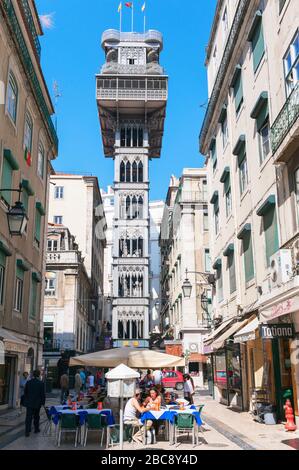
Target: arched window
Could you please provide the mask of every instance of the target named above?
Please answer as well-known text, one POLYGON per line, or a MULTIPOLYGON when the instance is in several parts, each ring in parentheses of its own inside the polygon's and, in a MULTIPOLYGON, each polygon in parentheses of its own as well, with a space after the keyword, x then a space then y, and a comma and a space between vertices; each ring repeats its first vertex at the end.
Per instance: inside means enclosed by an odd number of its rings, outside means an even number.
POLYGON ((130 196, 127 196, 126 201, 126 218, 129 219, 131 218, 131 200, 130 196))
POLYGON ((132 135, 131 129, 129 126, 126 130, 126 145, 127 147, 131 147, 131 133, 132 135))
POLYGON ((132 179, 134 183, 138 182, 138 175, 137 164, 135 160, 132 166, 132 173, 133 179, 132 179))
POLYGON ((132 256, 137 257, 138 257, 138 245, 137 240, 135 237, 132 241, 132 256))
POLYGON ((138 165, 138 182, 143 182, 143 163, 140 161, 138 165))
POLYGON ((137 339, 137 328, 136 321, 134 320, 132 320, 132 325, 131 323, 132 331, 132 339, 137 339))
POLYGON ((138 145, 139 147, 143 147, 143 140, 144 136, 143 134, 143 130, 144 129, 140 128, 138 130, 138 145))
MULTIPOLYGON (((33 127, 33 121, 31 116, 28 111, 27 111, 25 115, 25 119, 24 136, 24 147, 26 150, 28 154, 30 154, 32 150, 33 127)), ((30 163, 28 162, 27 162, 28 164, 30 163)), ((30 159, 29 155, 28 156, 30 159)))
POLYGON ((133 196, 132 201, 132 219, 137 219, 138 217, 139 210, 138 206, 137 197, 135 196, 133 196))
POLYGON ((131 182, 131 163, 129 162, 127 162, 126 167, 126 181, 127 183, 131 182))
POLYGON ((143 334, 144 324, 143 319, 140 323, 139 335, 139 339, 142 339, 143 338, 143 334))
POLYGON ((16 123, 17 117, 18 94, 18 88, 16 80, 11 71, 9 74, 9 78, 7 96, 7 110, 10 116, 14 123, 16 123))
POLYGON ((119 339, 123 339, 124 334, 123 325, 122 321, 118 321, 118 337, 119 339))
POLYGON ((122 160, 120 167, 120 182, 125 182, 125 164, 122 160))
POLYGON ((141 237, 139 237, 138 242, 138 246, 139 256, 142 257, 143 257, 143 238, 141 237))
POLYGON ((42 179, 44 178, 45 162, 45 153, 43 144, 40 141, 38 148, 38 159, 37 172, 40 178, 42 179))
POLYGON ((126 145, 126 128, 121 128, 121 147, 125 147, 126 145))
POLYGON ((133 147, 137 147, 138 145, 138 130, 135 126, 132 130, 133 132, 133 147))
POLYGON ((140 196, 139 195, 138 202, 138 208, 137 217, 138 219, 142 219, 143 217, 143 198, 140 196))

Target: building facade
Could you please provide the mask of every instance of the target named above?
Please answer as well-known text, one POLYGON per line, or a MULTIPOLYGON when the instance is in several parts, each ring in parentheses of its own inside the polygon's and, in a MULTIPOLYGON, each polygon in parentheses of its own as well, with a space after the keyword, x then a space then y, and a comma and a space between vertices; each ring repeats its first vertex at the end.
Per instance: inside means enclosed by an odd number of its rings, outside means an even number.
POLYGON ((106 222, 102 199, 97 178, 93 176, 87 176, 68 174, 57 174, 51 175, 49 212, 49 223, 66 226, 75 238, 84 259, 84 265, 92 287, 91 295, 87 300, 92 304, 96 303, 96 311, 94 319, 92 321, 92 337, 93 349, 99 348, 98 345, 103 314, 104 302, 104 252, 106 244, 106 222))
POLYGON ((249 409, 258 393, 264 394, 264 398, 276 406, 278 418, 283 418, 283 405, 286 392, 291 395, 298 416, 298 360, 292 360, 298 350, 298 254, 296 250, 299 224, 298 213, 298 158, 296 151, 298 144, 298 52, 298 6, 296 1, 218 1, 217 8, 207 52, 209 103, 200 136, 200 150, 207 158, 210 210, 210 243, 213 268, 216 276, 216 286, 213 297, 214 330, 205 343, 205 350, 213 358, 215 394, 219 401, 233 407, 249 409), (282 327, 285 323, 293 329, 290 336, 282 327), (262 326, 272 327, 272 336, 266 333, 262 326))
POLYGON ((49 174, 52 160, 57 155, 58 141, 51 117, 54 111, 41 69, 40 58, 41 51, 39 37, 43 34, 34 1, 21 1, 3 0, 0 4, 0 349, 2 353, 0 364, 0 407, 16 407, 19 401, 19 380, 24 370, 32 372, 34 368, 42 366, 43 332, 42 316, 45 240, 47 215, 49 174), (19 195, 28 219, 27 225, 21 236, 12 236, 8 226, 7 213, 19 199, 19 195), (15 192, 20 188, 21 193, 15 192))
POLYGON ((49 224, 47 238, 46 270, 45 279, 46 277, 44 308, 44 360, 46 368, 55 367, 62 351, 67 352, 71 356, 94 351, 95 344, 94 331, 94 325, 97 307, 96 299, 91 302, 93 291, 91 281, 86 271, 83 258, 74 238, 66 227, 62 225, 49 224))
MULTIPOLYGON (((150 288, 149 329, 150 333, 160 333, 160 328, 159 304, 160 296, 160 276, 161 264, 159 240, 162 218, 164 210, 164 201, 149 201, 150 227, 149 249, 150 263, 150 274, 149 278, 150 288)), ((113 286, 113 229, 114 207, 114 192, 111 186, 106 192, 102 190, 102 196, 104 207, 105 215, 107 222, 107 233, 106 231, 107 244, 105 249, 104 276, 104 286, 105 310, 102 341, 103 339, 103 347, 108 348, 110 344, 110 340, 112 333, 112 308, 113 286)))
POLYGON ((96 94, 105 156, 114 159, 114 188, 115 198, 114 202, 113 243, 113 261, 112 334, 114 347, 128 346, 149 347, 150 272, 149 253, 150 222, 149 209, 149 160, 160 157, 168 90, 168 79, 159 63, 159 55, 163 48, 163 39, 159 32, 150 30, 144 34, 132 33, 121 33, 115 30, 107 30, 102 37, 102 44, 106 57, 106 62, 97 78, 97 89, 96 94))
POLYGON ((207 199, 207 175, 206 168, 200 169, 184 169, 180 180, 172 176, 166 200, 166 205, 163 216, 160 240, 161 258, 161 327, 167 352, 185 356, 189 372, 193 375, 196 386, 203 386, 207 381, 207 369, 206 358, 203 354, 203 339, 208 333, 210 329, 210 308, 211 288, 207 284, 206 279, 199 273, 210 273, 208 208, 207 199), (183 284, 187 276, 192 288, 190 299, 184 295, 183 284))

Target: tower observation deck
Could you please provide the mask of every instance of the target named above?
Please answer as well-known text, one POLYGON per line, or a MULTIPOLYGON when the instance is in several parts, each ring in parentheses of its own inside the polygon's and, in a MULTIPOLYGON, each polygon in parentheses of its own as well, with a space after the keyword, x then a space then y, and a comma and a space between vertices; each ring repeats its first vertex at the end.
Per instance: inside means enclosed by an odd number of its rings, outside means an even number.
POLYGON ((96 95, 105 157, 114 158, 114 180, 115 208, 113 232, 113 257, 112 274, 113 278, 112 309, 112 334, 114 347, 130 346, 143 348, 149 346, 150 266, 149 239, 149 161, 153 158, 160 158, 168 93, 168 78, 159 62, 161 52, 163 48, 163 39, 161 33, 152 29, 143 34, 137 33, 121 33, 116 30, 106 30, 102 36, 102 47, 105 53, 106 61, 96 79, 96 95))

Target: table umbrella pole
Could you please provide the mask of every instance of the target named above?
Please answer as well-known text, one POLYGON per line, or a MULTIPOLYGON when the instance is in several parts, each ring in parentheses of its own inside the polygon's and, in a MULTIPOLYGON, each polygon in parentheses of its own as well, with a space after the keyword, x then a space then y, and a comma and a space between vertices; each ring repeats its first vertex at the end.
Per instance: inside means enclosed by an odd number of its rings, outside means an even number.
POLYGON ((123 401, 123 396, 121 397, 120 410, 120 450, 123 450, 123 405, 124 399, 123 401))

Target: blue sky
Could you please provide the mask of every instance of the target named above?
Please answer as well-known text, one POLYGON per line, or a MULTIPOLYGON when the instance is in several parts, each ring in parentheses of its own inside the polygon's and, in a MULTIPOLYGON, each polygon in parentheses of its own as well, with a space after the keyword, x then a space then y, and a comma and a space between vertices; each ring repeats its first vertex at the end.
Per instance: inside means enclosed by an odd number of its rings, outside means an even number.
MULTIPOLYGON (((54 28, 45 31, 45 35, 41 38, 43 69, 51 94, 54 80, 58 82, 62 96, 59 100, 58 108, 58 131, 60 142, 59 156, 53 167, 58 171, 76 171, 90 173, 98 176, 101 188, 113 183, 113 160, 104 158, 95 98, 95 74, 99 72, 104 60, 104 55, 100 45, 101 34, 106 29, 119 27, 118 0, 37 0, 39 14, 54 13, 54 28)), ((169 99, 161 159, 150 162, 151 188, 150 200, 165 198, 171 174, 179 176, 184 167, 200 167, 203 163, 203 158, 199 155, 198 144, 198 136, 205 110, 201 105, 207 102, 206 70, 204 66, 205 52, 217 0, 147 0, 147 28, 160 30, 164 36, 164 49, 161 55, 161 62, 169 76, 169 99)), ((140 9, 145 0, 135 0, 135 21, 134 30, 143 32, 143 17, 140 9)), ((123 30, 130 31, 131 18, 129 9, 125 8, 123 14, 123 30)))

